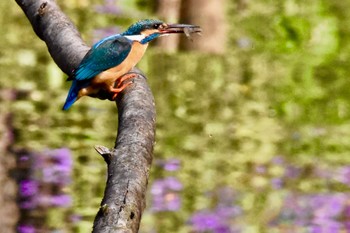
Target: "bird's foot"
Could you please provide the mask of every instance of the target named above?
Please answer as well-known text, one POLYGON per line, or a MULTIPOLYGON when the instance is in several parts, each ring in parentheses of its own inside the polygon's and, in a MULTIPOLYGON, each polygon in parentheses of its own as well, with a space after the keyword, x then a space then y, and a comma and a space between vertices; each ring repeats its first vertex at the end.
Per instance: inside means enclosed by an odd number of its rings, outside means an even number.
POLYGON ((127 73, 123 75, 116 80, 116 87, 119 88, 125 80, 133 78, 137 76, 137 74, 132 72, 128 72, 130 73, 127 73))
POLYGON ((114 101, 119 93, 125 89, 128 86, 134 82, 132 81, 130 81, 124 84, 124 81, 135 77, 138 75, 135 73, 130 72, 125 74, 120 77, 119 76, 115 82, 115 86, 110 88, 110 92, 113 92, 114 94, 111 100, 114 101))
POLYGON ((110 88, 110 92, 114 93, 114 95, 112 97, 112 101, 114 101, 119 93, 123 91, 125 88, 133 83, 131 80, 130 82, 128 82, 124 84, 120 85, 119 83, 117 87, 118 88, 110 88))

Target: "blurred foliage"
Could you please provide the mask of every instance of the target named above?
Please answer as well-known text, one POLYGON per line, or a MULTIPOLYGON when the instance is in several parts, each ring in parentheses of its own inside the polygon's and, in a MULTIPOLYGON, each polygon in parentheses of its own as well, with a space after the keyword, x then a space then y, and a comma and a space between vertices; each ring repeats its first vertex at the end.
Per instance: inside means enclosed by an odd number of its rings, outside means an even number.
MULTIPOLYGON (((196 211, 215 206, 216 202, 209 193, 220 187, 231 187, 240 193, 237 203, 245 214, 239 223, 246 226, 241 232, 267 232, 268 223, 277 215, 287 193, 295 191, 305 193, 347 191, 347 187, 338 184, 329 186, 327 182, 314 177, 312 171, 318 168, 332 169, 349 163, 350 137, 349 62, 350 50, 350 1, 300 0, 273 1, 269 0, 243 1, 230 1, 227 14, 230 27, 230 36, 226 55, 215 55, 184 51, 174 54, 165 54, 155 48, 150 48, 138 67, 147 75, 156 100, 157 114, 157 141, 154 158, 168 158, 175 157, 181 160, 182 169, 174 174, 183 182, 182 207, 178 212, 154 213, 146 210, 141 227, 142 232, 151 232, 156 225, 158 232, 189 232, 188 218, 196 211), (271 189, 271 179, 285 175, 285 168, 273 162, 277 155, 282 155, 289 164, 302 168, 304 175, 280 189, 271 189), (252 172, 253 167, 261 165, 268 167, 267 175, 261 176, 252 172)), ((0 8, 8 13, 0 15, 1 34, 0 57, 1 89, 15 89, 18 93, 16 101, 12 102, 8 110, 14 113, 16 140, 15 146, 35 149, 69 147, 75 154, 73 183, 69 190, 74 199, 72 213, 81 216, 80 221, 69 224, 72 232, 88 232, 101 200, 105 183, 105 164, 94 151, 92 146, 100 144, 113 148, 117 127, 117 112, 114 103, 85 97, 75 104, 69 112, 60 111, 70 84, 64 82, 65 76, 52 61, 43 42, 38 39, 18 6, 12 1, 0 1, 0 8)), ((124 27, 139 18, 151 17, 141 10, 147 8, 146 1, 119 1, 124 13, 118 16, 111 14, 96 14, 94 7, 103 2, 96 0, 65 0, 59 2, 63 9, 78 27, 86 41, 93 42, 93 29, 116 25, 124 27)), ((150 180, 168 175, 155 167, 150 180)))

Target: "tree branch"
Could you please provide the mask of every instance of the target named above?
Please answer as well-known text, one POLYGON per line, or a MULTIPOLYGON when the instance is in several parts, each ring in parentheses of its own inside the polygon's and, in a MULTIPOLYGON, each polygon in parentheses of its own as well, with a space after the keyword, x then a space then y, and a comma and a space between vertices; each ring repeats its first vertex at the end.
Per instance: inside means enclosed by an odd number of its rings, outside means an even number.
MULTIPOLYGON (((155 141, 155 114, 154 99, 143 75, 139 74, 134 80, 134 84, 120 95, 117 100, 119 119, 118 135, 116 141, 115 149, 111 150, 101 146, 95 148, 104 158, 108 166, 108 177, 103 200, 94 222, 93 232, 97 233, 104 232, 137 232, 139 227, 142 212, 145 207, 145 195, 152 158, 154 139, 155 141)), ((31 23, 36 34, 45 42, 52 57, 57 64, 66 74, 70 75, 72 70, 78 65, 89 48, 82 40, 78 31, 71 21, 60 9, 54 0, 15 0, 22 9, 31 23)), ((106 93, 100 93, 106 98, 106 93)))
POLYGON ((93 233, 109 232, 137 232, 138 230, 142 212, 145 207, 145 195, 148 179, 150 166, 152 161, 152 156, 155 133, 155 114, 154 101, 149 88, 145 83, 145 79, 139 78, 134 80, 135 88, 131 91, 121 95, 117 102, 120 122, 119 120, 118 135, 114 151, 109 151, 106 147, 97 146, 95 148, 104 158, 108 165, 108 179, 104 197, 99 211, 95 219, 93 233))
POLYGON ((38 37, 45 42, 52 57, 61 70, 67 74, 70 75, 73 69, 78 66, 83 57, 89 49, 89 48, 82 40, 79 32, 71 21, 60 9, 54 0, 16 0, 17 3, 22 9, 31 23, 34 30, 38 37))

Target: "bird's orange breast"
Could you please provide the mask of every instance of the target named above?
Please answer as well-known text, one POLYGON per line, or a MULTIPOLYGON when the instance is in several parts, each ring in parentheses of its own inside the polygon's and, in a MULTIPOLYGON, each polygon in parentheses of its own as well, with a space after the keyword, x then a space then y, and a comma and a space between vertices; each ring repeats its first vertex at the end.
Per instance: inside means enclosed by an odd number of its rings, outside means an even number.
POLYGON ((131 70, 141 59, 143 56, 147 48, 148 44, 144 44, 144 45, 138 42, 133 42, 133 44, 130 52, 126 58, 122 63, 117 66, 112 68, 105 71, 106 72, 118 73, 119 74, 121 70, 124 71, 119 77, 124 74, 131 70))
POLYGON ((99 74, 92 79, 91 83, 88 87, 84 88, 79 91, 79 98, 85 95, 92 95, 97 93, 101 89, 105 90, 109 90, 109 87, 114 86, 115 81, 120 77, 131 70, 142 58, 149 44, 142 44, 137 41, 133 42, 131 50, 126 58, 122 63, 117 66, 104 71, 99 74))

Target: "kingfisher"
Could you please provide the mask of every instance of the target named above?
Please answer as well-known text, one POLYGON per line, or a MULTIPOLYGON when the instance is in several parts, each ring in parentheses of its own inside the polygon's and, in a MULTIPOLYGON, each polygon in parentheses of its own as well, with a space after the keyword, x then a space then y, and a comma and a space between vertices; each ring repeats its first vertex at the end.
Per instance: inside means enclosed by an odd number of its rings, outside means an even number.
POLYGON ((73 70, 72 74, 67 80, 72 82, 63 110, 67 110, 79 99, 84 96, 96 97, 101 90, 112 94, 111 100, 115 100, 118 94, 131 84, 131 81, 124 84, 125 80, 135 77, 135 73, 129 72, 140 60, 146 51, 149 42, 161 36, 177 33, 185 33, 187 37, 191 33, 200 33, 202 29, 198 26, 186 24, 168 24, 159 20, 149 19, 138 21, 129 27, 125 32, 107 37, 94 44, 84 57, 78 67, 73 70))

